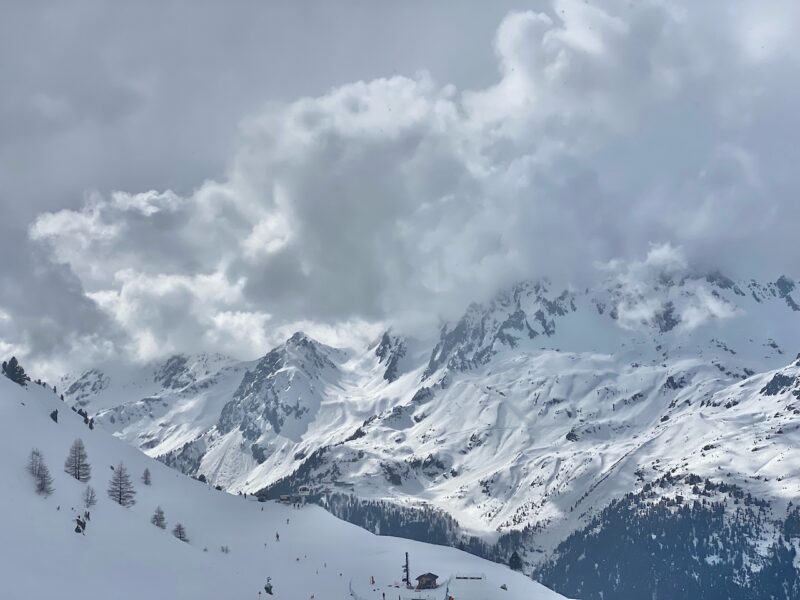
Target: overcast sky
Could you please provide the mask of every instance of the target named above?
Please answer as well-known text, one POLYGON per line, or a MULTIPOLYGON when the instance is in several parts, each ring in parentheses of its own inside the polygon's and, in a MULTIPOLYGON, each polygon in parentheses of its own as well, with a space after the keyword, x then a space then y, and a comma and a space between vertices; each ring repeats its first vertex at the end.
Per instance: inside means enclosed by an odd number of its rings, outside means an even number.
POLYGON ((722 269, 738 277, 800 276, 800 148, 799 8, 796 1, 691 1, 393 2, 374 1, 292 2, 5 2, 0 10, 0 274, 0 355, 16 353, 47 374, 112 357, 146 360, 176 351, 216 350, 251 359, 295 329, 303 328, 333 340, 370 335, 382 323, 415 324, 449 316, 516 279, 546 275, 581 284, 596 278, 598 263, 613 260, 637 264, 656 248, 667 248, 691 269, 722 269))

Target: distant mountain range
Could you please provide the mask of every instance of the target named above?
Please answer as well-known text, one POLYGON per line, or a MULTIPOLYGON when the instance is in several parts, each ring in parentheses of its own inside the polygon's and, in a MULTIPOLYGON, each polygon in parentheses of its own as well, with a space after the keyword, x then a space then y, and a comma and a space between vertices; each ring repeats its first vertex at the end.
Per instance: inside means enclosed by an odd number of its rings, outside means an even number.
POLYGON ((572 556, 579 536, 601 536, 623 509, 642 516, 641 535, 652 526, 669 531, 669 514, 680 519, 678 507, 720 506, 722 518, 714 522, 704 511, 692 517, 709 528, 699 545, 740 532, 736 552, 698 553, 687 559, 697 572, 685 574, 687 598, 722 598, 720 586, 687 587, 690 581, 711 581, 728 567, 740 598, 748 597, 754 573, 786 564, 778 548, 799 550, 800 539, 787 528, 800 488, 800 292, 792 278, 782 276, 772 282, 734 281, 718 273, 658 274, 638 283, 614 279, 589 289, 560 288, 545 280, 520 282, 485 303, 471 305, 460 319, 419 340, 389 329, 365 349, 334 349, 298 332, 256 361, 242 362, 218 355, 180 355, 149 365, 102 365, 62 381, 67 402, 87 410, 99 425, 173 467, 234 492, 274 494, 306 484, 321 498, 342 492, 362 501, 377 500, 403 506, 432 508, 456 518, 464 533, 521 547, 527 567, 559 593, 587 598, 634 598, 644 590, 677 593, 660 579, 656 553, 639 565, 623 552, 603 566, 608 572, 631 570, 625 582, 638 588, 615 587, 613 575, 592 577, 574 565, 571 572, 560 561, 572 556), (741 522, 744 498, 759 517, 741 522))

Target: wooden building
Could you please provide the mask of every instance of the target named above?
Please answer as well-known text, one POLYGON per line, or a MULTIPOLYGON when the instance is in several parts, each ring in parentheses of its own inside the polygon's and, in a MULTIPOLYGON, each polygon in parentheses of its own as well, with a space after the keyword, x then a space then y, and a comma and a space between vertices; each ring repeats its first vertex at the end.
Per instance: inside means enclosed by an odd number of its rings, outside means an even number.
POLYGON ((434 574, 429 572, 419 576, 416 578, 417 582, 416 590, 434 589, 438 587, 438 583, 437 582, 438 576, 434 574))

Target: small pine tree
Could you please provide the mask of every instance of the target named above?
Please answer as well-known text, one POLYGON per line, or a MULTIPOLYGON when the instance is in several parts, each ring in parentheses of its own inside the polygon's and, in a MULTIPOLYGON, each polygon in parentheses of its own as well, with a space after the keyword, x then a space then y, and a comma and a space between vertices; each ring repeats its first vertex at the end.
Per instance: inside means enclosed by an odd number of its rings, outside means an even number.
POLYGON ((158 527, 162 529, 166 529, 166 523, 164 511, 162 510, 160 506, 157 506, 153 515, 151 518, 151 523, 158 527))
POLYGON ((513 570, 517 571, 521 571, 523 567, 521 558, 516 550, 514 551, 511 556, 509 560, 509 567, 513 570))
POLYGON ((28 463, 27 467, 27 471, 35 478, 37 478, 41 467, 43 464, 43 456, 40 450, 33 448, 30 454, 28 463))
POLYGON ((181 523, 177 523, 172 532, 174 536, 178 539, 183 542, 188 542, 189 540, 185 528, 181 523))
POLYGON ((97 499, 95 491, 91 486, 87 486, 83 494, 83 500, 84 506, 88 509, 97 504, 97 499))
POLYGON ((115 469, 110 482, 108 490, 108 495, 112 500, 125 507, 129 507, 135 504, 135 497, 136 493, 126 468, 122 462, 115 469))
POLYGON ((25 386, 28 381, 30 381, 30 377, 25 372, 21 365, 19 365, 18 360, 14 356, 7 362, 3 360, 2 367, 2 373, 9 379, 22 386, 25 386))
POLYGON ((142 482, 146 485, 151 485, 151 476, 150 472, 148 468, 145 468, 145 469, 142 476, 142 482))
POLYGON ((65 472, 81 482, 86 482, 90 480, 91 476, 91 468, 88 462, 88 457, 82 440, 79 438, 74 441, 71 447, 67 458, 64 467, 65 472))
POLYGON ((41 462, 39 466, 35 480, 36 482, 36 493, 40 495, 47 496, 51 495, 54 490, 53 485, 53 480, 45 463, 41 462))

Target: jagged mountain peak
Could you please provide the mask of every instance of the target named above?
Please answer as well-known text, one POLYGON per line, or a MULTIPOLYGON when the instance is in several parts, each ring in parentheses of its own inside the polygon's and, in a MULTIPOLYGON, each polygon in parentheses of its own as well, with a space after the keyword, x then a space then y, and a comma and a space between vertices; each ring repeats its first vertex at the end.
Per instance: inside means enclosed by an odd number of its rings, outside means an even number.
POLYGON ((569 287, 561 289, 545 279, 519 282, 499 292, 488 302, 470 304, 459 320, 442 325, 439 340, 431 354, 422 379, 427 379, 442 368, 464 371, 486 363, 499 352, 516 350, 520 345, 533 349, 560 349, 581 352, 601 350, 612 353, 627 353, 634 345, 649 361, 678 353, 686 355, 724 350, 730 355, 746 355, 758 364, 746 364, 747 369, 777 364, 787 343, 800 324, 795 314, 786 314, 786 307, 794 313, 800 309, 791 294, 795 289, 793 280, 785 276, 764 284, 752 280, 737 282, 719 272, 654 270, 643 274, 614 275, 594 286, 579 291, 569 287), (784 318, 788 319, 789 329, 779 324, 784 318), (770 321, 767 329, 755 324, 770 321), (747 318, 759 312, 758 318, 747 318))
POLYGON ((173 355, 154 366, 153 371, 153 381, 168 389, 181 389, 196 383, 200 379, 210 376, 222 369, 238 362, 230 357, 217 353, 202 353, 188 354, 182 353, 173 355))
POLYGON ((224 434, 238 428, 247 440, 254 441, 261 437, 267 430, 290 436, 299 436, 320 405, 320 396, 326 383, 334 381, 339 377, 338 361, 347 357, 344 351, 323 344, 301 332, 296 332, 287 341, 270 351, 245 373, 231 400, 224 406, 217 425, 218 431, 224 434))
POLYGON ((306 334, 305 332, 298 330, 291 335, 285 342, 286 345, 295 345, 299 346, 311 344, 318 344, 318 342, 306 334))
POLYGON ((555 318, 576 311, 575 294, 567 289, 553 294, 549 280, 523 281, 499 292, 486 304, 474 303, 469 306, 462 317, 457 322, 443 325, 440 332, 440 339, 433 351, 422 378, 427 378, 444 366, 458 370, 466 370, 487 362, 499 347, 515 348, 520 341, 536 339, 541 336, 549 337, 555 334, 555 318))
POLYGON ((382 377, 389 382, 393 382, 398 378, 402 371, 402 363, 408 352, 408 343, 405 337, 392 334, 391 330, 386 330, 379 339, 369 347, 374 349, 374 353, 378 358, 380 364, 386 366, 382 377))
POLYGON ((317 361, 324 362, 338 362, 347 358, 347 351, 340 348, 336 348, 323 343, 319 341, 302 331, 298 331, 293 334, 282 344, 278 346, 268 353, 264 358, 275 352, 287 355, 299 356, 304 355, 317 361))

